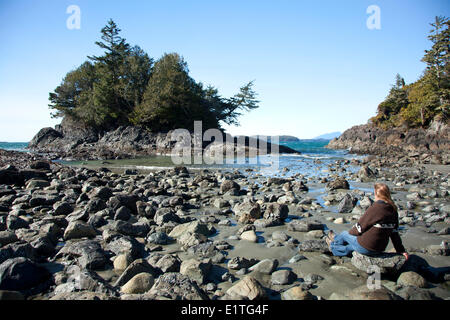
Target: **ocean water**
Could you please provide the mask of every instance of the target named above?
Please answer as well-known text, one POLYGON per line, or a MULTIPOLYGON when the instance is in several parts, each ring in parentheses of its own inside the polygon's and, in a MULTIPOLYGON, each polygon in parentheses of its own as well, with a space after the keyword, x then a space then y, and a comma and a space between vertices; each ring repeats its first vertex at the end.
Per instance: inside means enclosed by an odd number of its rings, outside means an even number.
POLYGON ((27 151, 26 148, 28 144, 28 142, 1 142, 0 140, 0 149, 10 150, 19 151, 27 151))
MULTIPOLYGON (((329 175, 328 166, 337 160, 357 158, 361 156, 351 155, 345 150, 333 150, 325 148, 329 140, 302 140, 294 142, 280 142, 281 145, 287 146, 300 152, 302 154, 282 154, 278 156, 274 156, 268 155, 255 158, 235 159, 233 163, 210 164, 206 163, 198 164, 184 164, 186 167, 196 169, 237 169, 242 170, 251 169, 262 174, 270 176, 284 176, 288 177, 295 174, 300 173, 307 176, 314 176, 321 177, 329 175)), ((148 170, 169 168, 175 166, 170 156, 154 156, 134 159, 109 160, 87 161, 60 161, 61 163, 78 166, 99 167, 107 167, 117 169, 131 169, 148 170)), ((0 142, 0 148, 8 150, 25 151, 28 143, 24 142, 0 142)), ((359 168, 354 168, 355 171, 359 168)))
MULTIPOLYGON (((290 176, 299 173, 309 176, 326 177, 329 173, 328 166, 338 160, 346 159, 350 160, 363 158, 360 155, 349 154, 347 150, 335 150, 324 148, 331 140, 318 139, 320 140, 302 140, 295 142, 280 142, 281 146, 282 144, 300 152, 302 154, 296 155, 287 154, 279 156, 279 164, 278 166, 281 172, 285 167, 290 171, 286 172, 282 172, 284 176, 290 176)), ((353 172, 358 170, 359 168, 350 166, 350 171, 353 172)))

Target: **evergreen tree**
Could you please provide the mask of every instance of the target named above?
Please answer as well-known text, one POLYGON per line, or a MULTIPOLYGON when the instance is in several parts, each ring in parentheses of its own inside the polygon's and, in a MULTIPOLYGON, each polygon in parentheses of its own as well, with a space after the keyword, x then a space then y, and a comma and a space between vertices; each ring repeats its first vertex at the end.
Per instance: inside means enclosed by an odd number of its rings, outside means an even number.
POLYGON ((380 103, 377 110, 378 112, 377 116, 372 119, 375 123, 384 127, 394 126, 394 125, 398 124, 399 113, 402 109, 407 107, 408 103, 408 89, 405 85, 404 79, 398 74, 396 74, 395 81, 390 90, 388 95, 384 101, 380 103))
POLYGON ((106 52, 101 56, 88 56, 89 59, 99 63, 106 68, 108 74, 111 78, 112 83, 116 84, 119 77, 121 68, 129 52, 130 47, 126 40, 119 35, 121 29, 119 29, 114 21, 110 19, 105 27, 101 31, 102 34, 101 39, 105 42, 99 41, 94 42, 106 52))
POLYGON ((450 67, 449 63, 450 59, 450 19, 440 16, 435 18, 435 22, 430 25, 434 28, 430 32, 428 38, 433 44, 431 50, 425 50, 425 55, 421 60, 427 64, 427 70, 429 74, 429 81, 432 81, 436 87, 439 98, 437 109, 446 119, 450 110, 450 67))
POLYGON ((250 111, 259 107, 259 102, 256 98, 257 94, 253 89, 254 81, 251 81, 245 85, 241 87, 239 93, 228 99, 220 99, 221 101, 218 108, 214 108, 218 121, 222 121, 227 124, 239 125, 237 120, 239 116, 241 116, 243 111, 250 111))
POLYGON ((166 131, 175 128, 192 128, 193 124, 192 118, 197 112, 197 108, 201 107, 201 101, 198 92, 200 91, 195 82, 188 74, 187 64, 182 57, 175 53, 165 55, 155 63, 141 104, 137 107, 133 119, 133 123, 143 125, 154 131, 166 131))
POLYGON ((129 106, 125 98, 121 95, 122 91, 121 89, 124 67, 125 62, 130 53, 130 47, 126 40, 119 35, 120 30, 111 18, 105 27, 101 31, 102 34, 101 39, 104 41, 97 41, 96 44, 106 52, 101 56, 89 56, 88 58, 96 63, 98 81, 94 87, 92 93, 93 97, 91 99, 94 117, 93 125, 106 129, 114 127, 118 125, 127 123, 128 114, 133 106, 129 106))
POLYGON ((425 74, 417 81, 410 86, 409 94, 408 95, 409 105, 401 111, 401 116, 408 126, 413 127, 421 126, 424 127, 428 125, 437 113, 436 109, 439 103, 439 97, 437 87, 437 83, 433 78, 432 74, 426 71, 425 74))
POLYGON ((129 53, 121 66, 120 72, 121 76, 119 80, 118 89, 119 95, 123 98, 127 105, 127 108, 129 112, 133 111, 135 107, 141 103, 151 73, 153 61, 138 45, 130 49, 129 53))
POLYGON ((370 120, 381 127, 388 127, 397 126, 405 124, 411 127, 420 126, 425 127, 429 125, 433 119, 438 118, 446 121, 450 112, 450 67, 449 63, 450 55, 450 22, 448 18, 444 17, 436 17, 435 22, 430 25, 434 28, 430 31, 428 38, 432 43, 431 50, 425 50, 425 54, 421 61, 426 63, 427 67, 422 76, 415 82, 409 85, 405 85, 404 79, 397 75, 395 82, 385 100, 378 106, 377 115, 370 120))
POLYGON ((77 108, 83 103, 83 99, 79 96, 92 90, 96 77, 95 66, 89 62, 85 62, 81 66, 67 74, 60 85, 55 90, 55 91, 49 94, 49 98, 50 102, 49 107, 55 111, 51 114, 53 118, 62 117, 66 115, 76 117, 77 113, 77 108))

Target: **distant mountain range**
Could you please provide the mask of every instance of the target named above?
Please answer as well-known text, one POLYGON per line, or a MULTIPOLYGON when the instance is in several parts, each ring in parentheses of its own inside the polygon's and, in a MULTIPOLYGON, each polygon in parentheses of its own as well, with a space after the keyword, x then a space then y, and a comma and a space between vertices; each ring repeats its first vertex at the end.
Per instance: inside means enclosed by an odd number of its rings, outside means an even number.
MULTIPOLYGON (((296 142, 302 140, 320 140, 318 139, 327 140, 331 140, 331 139, 339 137, 341 134, 341 132, 333 132, 329 133, 326 133, 311 139, 300 139, 294 136, 285 135, 281 135, 275 136, 273 137, 278 137, 280 143, 281 142, 296 142)), ((268 136, 266 141, 270 142, 272 137, 268 136)), ((253 134, 252 138, 257 138, 258 136, 253 134)), ((262 139, 262 136, 258 138, 262 139)))
POLYGON ((320 139, 329 140, 339 137, 341 134, 341 132, 333 132, 329 133, 323 134, 314 138, 315 139, 320 139))

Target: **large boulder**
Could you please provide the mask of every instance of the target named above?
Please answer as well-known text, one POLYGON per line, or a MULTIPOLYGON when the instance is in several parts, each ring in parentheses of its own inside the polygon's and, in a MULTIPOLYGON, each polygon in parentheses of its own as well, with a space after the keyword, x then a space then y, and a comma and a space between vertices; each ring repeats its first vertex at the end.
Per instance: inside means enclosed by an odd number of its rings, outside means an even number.
POLYGON ((58 202, 53 205, 54 212, 53 212, 55 216, 62 215, 67 215, 73 212, 73 210, 72 205, 67 202, 58 202))
POLYGON ((264 259, 256 264, 249 268, 249 271, 259 272, 260 273, 269 275, 270 274, 278 267, 279 263, 280 262, 276 259, 264 259))
POLYGON ((299 251, 308 252, 313 252, 330 253, 330 250, 325 240, 320 240, 314 239, 312 240, 306 240, 301 242, 299 246, 299 251))
POLYGON ((0 250, 0 264, 7 260, 12 258, 23 257, 27 258, 33 261, 36 261, 38 255, 35 248, 30 244, 24 241, 17 241, 3 246, 0 250))
POLYGON ((234 296, 246 298, 250 300, 254 300, 263 299, 267 297, 266 291, 258 281, 254 278, 250 276, 246 276, 226 291, 226 294, 232 297, 234 296))
POLYGON ((365 272, 371 273, 375 272, 374 266, 379 268, 380 273, 385 274, 396 274, 402 267, 405 263, 406 259, 403 255, 399 254, 391 253, 382 253, 375 256, 370 256, 364 255, 354 251, 352 255, 351 263, 357 268, 365 272))
POLYGON ((268 177, 266 182, 267 186, 278 185, 282 185, 288 182, 290 182, 290 180, 284 178, 276 177, 268 177))
POLYGON ((99 198, 105 201, 109 200, 109 199, 113 194, 112 190, 108 187, 102 186, 101 187, 97 187, 90 191, 88 195, 90 199, 97 198, 99 198))
POLYGON ((402 286, 402 288, 398 289, 395 293, 401 297, 406 300, 437 300, 434 294, 431 292, 429 290, 413 286, 402 286))
POLYGON ((237 205, 234 209, 235 214, 239 217, 242 221, 244 217, 246 221, 254 222, 253 221, 260 218, 261 216, 261 209, 259 204, 257 203, 245 202, 242 203, 237 205))
POLYGON ((123 272, 133 261, 132 255, 128 253, 124 253, 116 256, 113 263, 114 269, 115 271, 119 272, 123 272))
POLYGON ((208 241, 203 243, 202 243, 189 247, 187 251, 188 254, 203 258, 212 258, 213 262, 216 258, 220 261, 216 261, 219 263, 225 258, 223 253, 217 249, 213 242, 212 241, 208 241))
POLYGON ((86 291, 106 294, 111 295, 115 295, 117 292, 106 280, 101 277, 95 272, 87 270, 82 270, 76 265, 70 265, 64 269, 64 276, 65 280, 63 283, 59 283, 53 292, 55 295, 79 291, 86 291))
POLYGON ((114 220, 120 220, 127 221, 129 220, 131 216, 131 212, 127 207, 123 206, 120 206, 116 211, 114 216, 114 220))
POLYGON ((148 233, 150 229, 149 225, 146 223, 142 223, 138 222, 133 224, 125 221, 120 220, 116 220, 111 226, 111 229, 114 231, 127 236, 138 237, 145 237, 148 233))
POLYGON ((407 286, 412 286, 422 288, 426 288, 427 286, 427 281, 419 274, 415 272, 411 271, 407 271, 400 274, 399 278, 397 279, 397 283, 398 285, 407 286))
POLYGON ((186 250, 191 247, 207 242, 207 238, 205 235, 198 233, 194 233, 186 232, 188 233, 183 233, 177 240, 177 242, 181 245, 183 250, 186 250))
POLYGON ((50 186, 50 183, 46 180, 32 179, 28 181, 27 181, 26 185, 26 189, 41 189, 50 186))
POLYGON ((264 218, 270 220, 277 221, 281 222, 288 218, 289 210, 288 206, 285 204, 273 203, 269 203, 267 206, 266 210, 264 212, 264 218))
POLYGON ((176 222, 176 223, 180 222, 180 220, 179 216, 175 213, 173 209, 169 208, 161 208, 156 211, 154 218, 153 218, 157 225, 161 226, 162 225, 168 222, 176 222))
POLYGON ((271 278, 271 283, 274 285, 285 285, 290 284, 297 279, 297 275, 293 272, 290 270, 279 270, 272 273, 271 278))
POLYGON ((18 170, 14 168, 15 169, 10 168, 12 169, 0 169, 0 184, 11 185, 23 185, 24 183, 24 178, 22 174, 18 170))
POLYGON ((160 231, 149 234, 146 239, 148 244, 149 243, 150 243, 158 245, 165 245, 171 241, 172 240, 165 232, 160 231))
POLYGON ((0 247, 4 246, 11 243, 18 241, 18 239, 15 233, 10 231, 0 231, 0 247))
POLYGON ((381 286, 380 288, 372 289, 368 288, 366 284, 359 287, 350 291, 347 296, 351 300, 402 300, 402 298, 386 288, 387 287, 381 286))
POLYGON ((103 269, 108 262, 107 258, 106 253, 98 242, 94 240, 89 240, 75 241, 71 241, 66 243, 62 249, 57 253, 56 258, 66 258, 69 260, 75 259, 82 269, 86 269, 95 270, 103 269))
POLYGON ((28 148, 37 148, 42 147, 51 142, 57 139, 62 137, 62 133, 50 127, 45 127, 47 128, 42 128, 33 138, 28 145, 28 148))
POLYGON ((259 262, 255 259, 249 259, 242 257, 236 257, 229 260, 227 266, 229 269, 238 270, 242 269, 243 268, 249 268, 259 262))
POLYGON ((137 208, 136 204, 139 199, 136 195, 124 194, 116 194, 110 198, 109 199, 107 203, 113 210, 116 210, 123 206, 128 208, 133 214, 137 214, 137 208))
POLYGON ((341 189, 345 189, 347 190, 350 188, 349 185, 348 181, 341 177, 339 177, 333 181, 328 182, 326 186, 326 190, 329 191, 341 189))
POLYGON ((64 234, 64 238, 65 240, 76 239, 87 237, 88 238, 92 238, 96 236, 96 232, 94 228, 90 225, 82 221, 72 221, 74 222, 70 222, 65 230, 64 234))
POLYGON ((161 273, 172 272, 179 272, 181 263, 181 261, 177 255, 173 254, 167 254, 163 255, 158 253, 151 256, 148 260, 148 262, 161 273))
POLYGON ((192 280, 196 281, 200 285, 205 283, 206 279, 211 268, 211 263, 208 261, 200 261, 196 259, 190 259, 182 262, 180 269, 180 273, 188 277, 192 280))
POLYGON ((366 181, 370 179, 375 177, 376 176, 374 172, 370 167, 366 166, 362 166, 359 171, 358 170, 357 176, 364 181, 366 181))
POLYGON ((116 281, 114 285, 116 287, 120 287, 124 285, 135 276, 141 273, 146 273, 151 274, 155 278, 158 274, 157 270, 150 265, 146 260, 142 259, 138 259, 134 261, 127 267, 116 281))
POLYGON ((351 194, 347 193, 342 199, 339 204, 338 207, 338 212, 341 213, 348 213, 352 212, 353 209, 358 201, 358 199, 357 198, 352 196, 351 194))
POLYGON ((169 234, 170 237, 177 238, 182 236, 183 234, 188 233, 196 233, 201 234, 205 236, 208 236, 210 232, 207 225, 197 220, 191 222, 178 225, 174 228, 172 230, 169 234))
POLYGON ((50 277, 49 271, 37 265, 28 259, 23 257, 17 257, 19 258, 8 259, 0 265, 0 290, 22 291, 31 289, 47 281, 50 277))
POLYGON ((187 276, 179 273, 170 272, 164 274, 159 277, 149 292, 156 297, 163 297, 168 298, 172 300, 208 300, 208 298, 204 292, 198 287, 198 285, 187 276))
POLYGON ((301 181, 295 181, 292 185, 292 190, 295 192, 299 192, 306 191, 306 193, 309 189, 304 182, 300 180, 301 181))
POLYGON ((105 250, 112 252, 114 255, 125 254, 130 254, 132 258, 137 258, 141 256, 144 250, 143 245, 134 238, 129 236, 122 236, 118 235, 118 237, 112 240, 105 245, 105 250))
POLYGON ((147 273, 139 273, 129 280, 126 284, 122 286, 121 291, 122 293, 131 294, 141 294, 145 293, 151 289, 154 284, 154 278, 151 274, 147 273))
POLYGON ((252 242, 257 242, 258 238, 254 230, 249 230, 244 232, 240 235, 240 239, 252 242))
POLYGON ((282 299, 285 300, 314 300, 314 297, 309 291, 305 290, 300 286, 296 286, 284 291, 281 295, 282 299))
POLYGON ((10 214, 7 218, 6 225, 7 229, 13 231, 18 229, 27 228, 29 227, 29 223, 25 220, 17 216, 12 215, 10 214))
POLYGON ((241 190, 240 189, 240 185, 234 181, 233 180, 229 180, 227 179, 222 182, 220 186, 220 193, 224 194, 225 193, 233 189, 234 189, 237 191, 241 190))
POLYGON ((324 225, 320 222, 313 221, 297 220, 293 220, 287 224, 287 229, 290 231, 304 232, 308 232, 314 230, 322 230, 324 229, 324 225))

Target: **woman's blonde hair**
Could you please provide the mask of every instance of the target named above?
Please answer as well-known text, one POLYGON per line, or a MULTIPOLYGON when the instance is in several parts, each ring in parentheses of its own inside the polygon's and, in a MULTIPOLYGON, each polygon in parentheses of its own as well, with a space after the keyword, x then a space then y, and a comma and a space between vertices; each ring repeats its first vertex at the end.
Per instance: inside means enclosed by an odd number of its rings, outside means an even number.
POLYGON ((393 207, 395 211, 397 211, 397 207, 391 197, 391 194, 389 188, 386 184, 380 183, 376 183, 374 187, 375 191, 375 195, 380 199, 388 203, 393 207))

